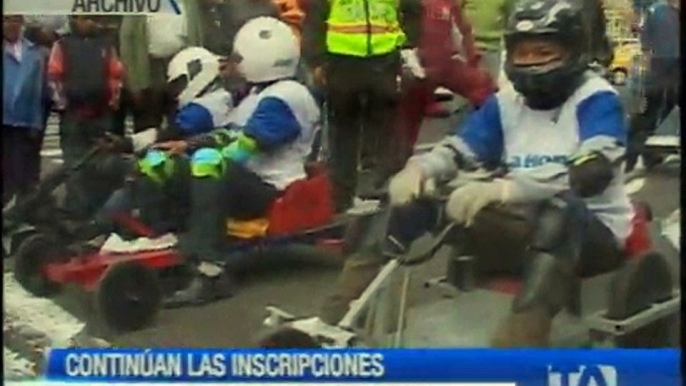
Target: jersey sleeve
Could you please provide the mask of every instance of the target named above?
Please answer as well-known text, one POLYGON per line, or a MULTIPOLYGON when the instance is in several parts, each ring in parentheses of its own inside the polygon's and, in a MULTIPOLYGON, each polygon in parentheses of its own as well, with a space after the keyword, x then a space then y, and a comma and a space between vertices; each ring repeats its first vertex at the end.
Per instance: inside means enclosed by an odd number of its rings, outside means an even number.
POLYGON ((288 103, 280 98, 272 96, 269 96, 262 99, 251 116, 248 120, 244 129, 244 133, 255 140, 259 149, 265 151, 287 144, 297 138, 300 134, 302 129, 300 124, 288 103))
POLYGON ((621 102, 616 93, 607 91, 595 94, 581 102, 577 109, 577 118, 579 125, 580 147, 578 152, 582 154, 593 152, 599 152, 612 161, 618 160, 624 153, 624 149, 627 139, 627 129, 625 125, 624 112, 621 102))
POLYGON ((212 115, 210 111, 202 105, 194 103, 190 103, 177 112, 176 123, 178 129, 184 137, 188 137, 201 134, 207 133, 214 129, 215 127, 212 115))
POLYGON ((496 164, 501 160, 503 153, 503 136, 499 104, 497 96, 493 95, 486 101, 482 107, 472 113, 468 118, 465 125, 444 140, 427 154, 414 157, 420 164, 425 173, 433 177, 443 176, 447 177, 462 167, 468 164, 496 164))

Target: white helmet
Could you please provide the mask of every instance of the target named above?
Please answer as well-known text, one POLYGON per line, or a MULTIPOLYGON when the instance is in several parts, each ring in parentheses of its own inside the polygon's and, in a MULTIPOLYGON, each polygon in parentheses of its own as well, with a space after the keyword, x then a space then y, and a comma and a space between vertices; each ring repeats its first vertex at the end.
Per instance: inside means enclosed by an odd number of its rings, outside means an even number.
POLYGON ((290 27, 277 19, 269 17, 258 17, 247 22, 238 32, 235 39, 233 55, 238 62, 238 69, 249 83, 262 83, 295 76, 300 56, 300 51, 297 39, 290 27))
POLYGON ((178 97, 179 107, 186 105, 207 91, 213 83, 215 83, 220 75, 220 66, 219 57, 213 54, 209 51, 200 47, 189 47, 184 49, 174 56, 169 64, 167 74, 169 84, 183 77, 187 79, 185 86, 178 97))

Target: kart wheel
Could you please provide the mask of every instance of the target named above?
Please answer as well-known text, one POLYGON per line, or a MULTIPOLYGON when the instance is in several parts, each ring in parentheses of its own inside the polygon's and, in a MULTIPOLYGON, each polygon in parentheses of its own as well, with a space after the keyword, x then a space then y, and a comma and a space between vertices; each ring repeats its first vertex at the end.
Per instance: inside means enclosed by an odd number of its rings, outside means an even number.
POLYGON ((95 299, 99 313, 105 323, 114 330, 122 332, 137 330, 149 324, 156 316, 161 306, 162 294, 161 286, 156 273, 152 269, 135 262, 125 262, 110 266, 105 272, 99 284, 95 299))
POLYGON ((298 349, 319 348, 323 347, 314 340, 310 335, 300 330, 288 327, 283 327, 265 336, 258 341, 258 347, 262 348, 283 349, 298 349))
MULTIPOLYGON (((673 281, 669 265, 662 255, 656 252, 650 252, 629 261, 614 277, 610 294, 608 310, 606 318, 616 320, 623 320, 649 308, 653 304, 668 300, 673 296, 673 281)), ((672 325, 675 321, 671 315, 639 329, 616 338, 615 343, 618 347, 631 348, 645 348, 668 347, 671 343, 672 325)))
POLYGON ((38 232, 33 226, 27 225, 13 226, 12 224, 6 227, 3 223, 3 257, 7 258, 15 256, 24 241, 31 236, 37 234, 38 232))
POLYGON ((60 288, 58 284, 51 282, 44 275, 42 271, 43 267, 62 251, 58 242, 53 237, 38 233, 30 236, 26 238, 17 252, 14 263, 14 277, 22 286, 26 290, 36 296, 47 297, 56 294, 60 288))

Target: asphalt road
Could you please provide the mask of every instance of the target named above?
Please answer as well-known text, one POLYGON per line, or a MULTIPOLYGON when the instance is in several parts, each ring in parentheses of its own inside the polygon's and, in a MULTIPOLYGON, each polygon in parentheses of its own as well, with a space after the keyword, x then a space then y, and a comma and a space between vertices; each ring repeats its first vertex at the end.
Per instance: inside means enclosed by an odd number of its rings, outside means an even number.
MULTIPOLYGON (((314 315, 326 296, 333 290, 341 263, 341 256, 298 250, 270 257, 270 264, 242 279, 239 292, 232 298, 198 308, 187 308, 163 311, 156 322, 148 328, 133 333, 121 334, 105 333, 92 322, 94 313, 91 296, 76 289, 68 289, 54 299, 54 303, 81 323, 89 324, 91 332, 99 334, 117 347, 250 347, 259 333, 267 305, 277 305, 298 315, 314 315)), ((679 208, 680 199, 679 162, 644 175, 641 187, 634 197, 651 203, 657 220, 664 219, 679 208)), ((418 284, 425 279, 443 274, 444 261, 439 258, 416 269, 415 280, 410 292, 410 305, 420 303, 426 297, 418 284)), ((424 143, 433 143, 454 127, 461 118, 458 114, 448 119, 427 120, 422 129, 420 141, 424 143)), ((45 144, 43 155, 44 170, 48 170, 58 165, 61 161, 55 125, 51 125, 45 144)), ((659 244, 660 250, 678 260, 677 253, 669 244, 659 244)))

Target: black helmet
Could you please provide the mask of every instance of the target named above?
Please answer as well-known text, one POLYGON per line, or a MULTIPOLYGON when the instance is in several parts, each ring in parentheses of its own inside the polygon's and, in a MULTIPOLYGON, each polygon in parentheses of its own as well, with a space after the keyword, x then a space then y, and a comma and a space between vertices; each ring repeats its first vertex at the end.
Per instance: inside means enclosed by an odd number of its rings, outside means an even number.
POLYGON ((586 47, 587 33, 583 16, 581 0, 519 0, 509 18, 505 38, 507 53, 505 72, 516 90, 524 96, 527 105, 535 109, 551 109, 560 106, 578 87, 590 63, 590 56, 586 47), (565 47, 566 54, 560 61, 535 65, 515 65, 512 56, 514 47, 520 40, 533 37, 539 37, 552 40, 565 47))

